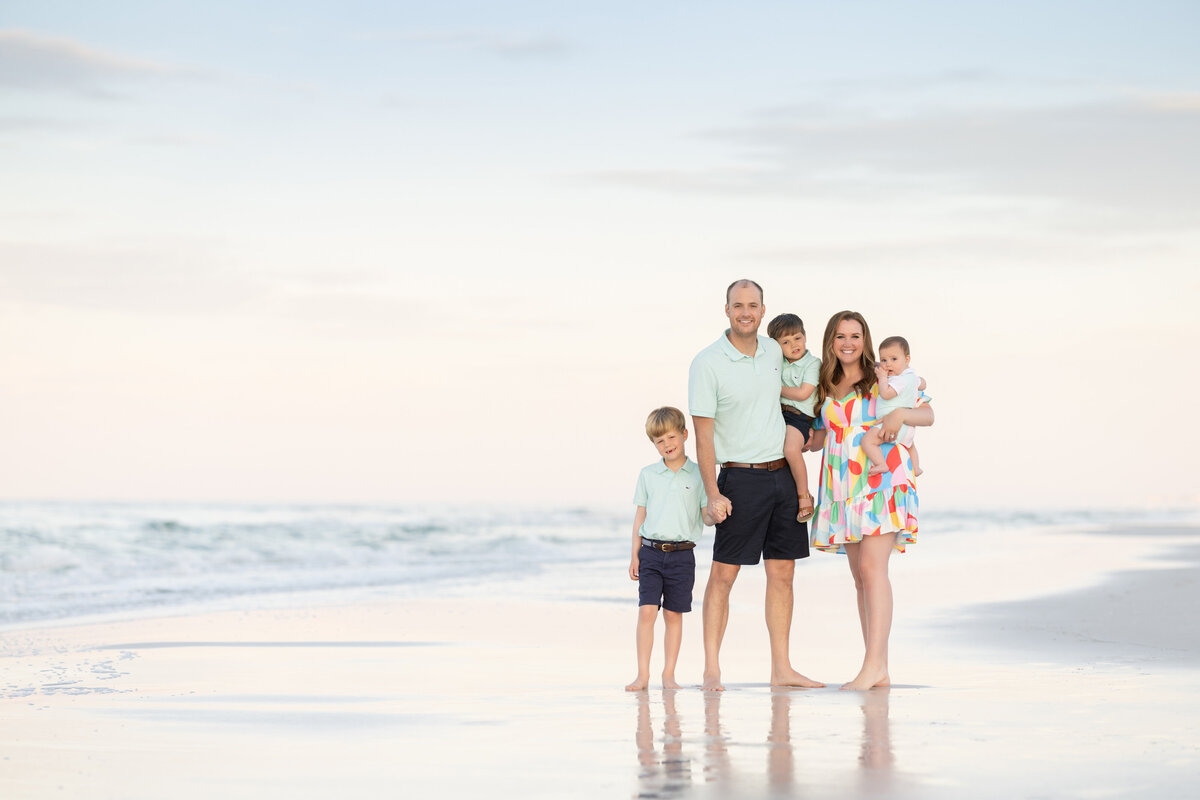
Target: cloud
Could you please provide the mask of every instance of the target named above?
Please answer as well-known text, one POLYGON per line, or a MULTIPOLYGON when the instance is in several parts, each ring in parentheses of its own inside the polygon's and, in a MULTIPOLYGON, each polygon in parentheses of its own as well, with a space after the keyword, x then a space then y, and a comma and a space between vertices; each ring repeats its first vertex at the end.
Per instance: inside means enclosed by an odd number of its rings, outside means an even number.
POLYGON ((179 313, 207 313, 232 309, 265 295, 267 287, 221 265, 215 256, 196 243, 181 243, 177 245, 79 246, 36 243, 0 242, 0 294, 6 303, 19 303, 120 312, 179 313))
POLYGON ((908 199, 1006 197, 1057 204, 1078 211, 1143 214, 1170 225, 1195 224, 1199 210, 1200 158, 1194 145, 1200 138, 1200 97, 1183 94, 1031 108, 960 109, 892 114, 815 104, 751 116, 742 124, 699 132, 696 136, 723 146, 732 164, 686 168, 609 171, 592 177, 646 188, 683 193, 749 194, 855 200, 867 193, 892 201, 908 199))
POLYGON ((572 47, 566 40, 553 36, 538 34, 507 34, 496 32, 468 31, 428 31, 424 32, 377 32, 355 35, 355 39, 366 41, 382 41, 399 43, 454 47, 485 52, 508 59, 545 58, 561 58, 570 54, 572 47))
POLYGON ((133 79, 153 78, 183 74, 181 70, 167 65, 101 51, 68 39, 45 36, 22 30, 0 30, 0 87, 39 91, 60 91, 98 97, 115 97, 108 87, 111 83, 133 79))

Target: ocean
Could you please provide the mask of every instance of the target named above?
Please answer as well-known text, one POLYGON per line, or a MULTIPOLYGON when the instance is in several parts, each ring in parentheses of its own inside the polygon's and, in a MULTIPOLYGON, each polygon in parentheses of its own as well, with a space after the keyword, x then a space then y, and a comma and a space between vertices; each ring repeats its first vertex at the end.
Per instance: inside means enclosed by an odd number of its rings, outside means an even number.
MULTIPOLYGON (((625 570, 629 555, 632 508, 528 510, 367 505, 210 505, 8 501, 0 504, 0 627, 11 628, 81 617, 121 617, 274 606, 316 599, 351 600, 366 594, 430 596, 488 592, 524 584, 601 600, 622 600, 631 592, 625 570)), ((1197 521, 1197 511, 987 513, 975 512, 923 512, 919 548, 939 540, 958 549, 987 546, 989 532, 1021 543, 1021 532, 1197 521)), ((711 547, 697 549, 699 567, 705 568, 711 547)))

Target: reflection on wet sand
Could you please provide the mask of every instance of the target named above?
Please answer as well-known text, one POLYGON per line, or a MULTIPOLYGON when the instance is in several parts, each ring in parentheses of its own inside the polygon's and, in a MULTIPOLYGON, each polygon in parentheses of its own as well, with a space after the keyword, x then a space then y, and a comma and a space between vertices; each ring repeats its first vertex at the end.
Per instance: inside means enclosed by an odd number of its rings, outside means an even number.
POLYGON ((638 752, 639 772, 638 777, 639 797, 674 797, 684 794, 692 784, 691 766, 690 759, 684 754, 682 730, 676 707, 676 690, 664 690, 662 699, 664 710, 661 757, 656 748, 650 709, 650 699, 647 691, 638 692, 638 720, 635 736, 638 752))
MULTIPOLYGON (((802 693, 792 690, 771 690, 770 713, 767 729, 765 775, 750 767, 758 758, 743 759, 741 750, 721 724, 721 703, 730 701, 724 692, 703 693, 703 782, 709 784, 734 784, 744 788, 765 782, 771 795, 785 796, 804 788, 803 784, 822 784, 832 776, 823 771, 823 742, 809 739, 815 720, 808 719, 809 731, 793 742, 793 706, 803 709, 802 693), (808 774, 797 780, 796 744, 809 751, 801 754, 800 763, 807 764, 808 774)), ((686 794, 692 787, 691 759, 685 754, 685 744, 695 740, 686 733, 676 708, 676 691, 664 691, 662 699, 664 712, 661 746, 656 748, 649 693, 639 692, 636 740, 638 751, 638 797, 676 797, 686 794)), ((846 785, 847 796, 887 796, 893 787, 895 757, 891 746, 889 712, 890 688, 882 688, 860 693, 862 727, 857 790, 846 785)), ((760 698, 740 694, 737 702, 759 704, 760 698)))

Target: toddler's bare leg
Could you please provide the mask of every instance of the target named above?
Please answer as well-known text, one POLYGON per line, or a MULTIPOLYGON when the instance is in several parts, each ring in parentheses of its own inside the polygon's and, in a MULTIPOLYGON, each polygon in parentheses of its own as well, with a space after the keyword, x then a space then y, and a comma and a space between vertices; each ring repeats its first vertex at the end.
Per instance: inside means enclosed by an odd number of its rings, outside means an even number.
POLYGON ((647 689, 649 681, 649 664, 653 641, 653 631, 658 612, 658 605, 643 605, 639 607, 636 641, 638 668, 638 674, 636 679, 625 687, 626 691, 639 691, 647 689))
POLYGON ((808 489, 808 478, 802 452, 805 441, 804 436, 795 428, 788 425, 786 429, 784 448, 784 454, 793 477, 799 500, 799 511, 797 521, 806 522, 813 516, 814 510, 813 501, 808 489))
POLYGON ((664 630, 664 669, 662 675, 663 689, 676 689, 681 688, 675 679, 675 668, 680 650, 682 634, 682 623, 683 613, 670 611, 663 608, 664 630))
POLYGON ((908 445, 908 449, 913 465, 913 476, 919 476, 924 472, 920 465, 918 453, 915 443, 908 445))
POLYGON ((868 471, 870 475, 878 474, 886 470, 884 458, 881 447, 882 441, 881 427, 877 426, 868 430, 864 435, 861 441, 862 450, 866 454, 872 465, 868 471))

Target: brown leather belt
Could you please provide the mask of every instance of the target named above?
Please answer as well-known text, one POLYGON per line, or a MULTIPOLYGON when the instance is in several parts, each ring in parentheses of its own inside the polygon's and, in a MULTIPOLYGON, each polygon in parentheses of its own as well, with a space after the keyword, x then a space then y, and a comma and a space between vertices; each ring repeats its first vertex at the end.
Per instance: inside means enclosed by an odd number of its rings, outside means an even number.
POLYGON ((770 471, 774 471, 786 467, 787 463, 786 459, 781 458, 769 462, 755 463, 723 462, 720 466, 725 468, 764 469, 770 471))
POLYGON ((692 541, 688 541, 670 542, 653 540, 642 538, 642 543, 655 549, 665 552, 681 551, 693 549, 697 544, 692 541))
POLYGON ((812 420, 815 418, 805 413, 794 407, 781 404, 781 410, 785 413, 789 413, 812 420))

